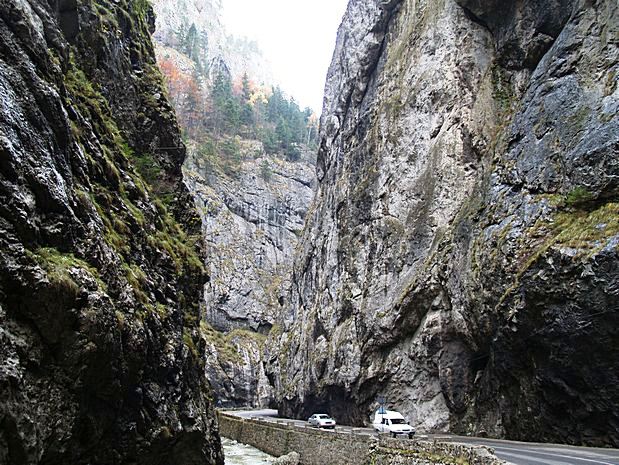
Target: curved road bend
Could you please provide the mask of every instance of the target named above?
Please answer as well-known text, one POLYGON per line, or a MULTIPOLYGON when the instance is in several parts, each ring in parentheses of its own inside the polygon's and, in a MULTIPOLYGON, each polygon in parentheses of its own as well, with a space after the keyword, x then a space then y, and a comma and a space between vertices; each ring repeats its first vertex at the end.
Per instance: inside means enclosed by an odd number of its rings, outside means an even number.
MULTIPOLYGON (((493 448, 498 457, 510 463, 518 465, 619 465, 619 449, 612 449, 581 447, 554 444, 528 443, 513 441, 459 436, 448 434, 430 434, 428 435, 417 435, 416 438, 426 438, 432 440, 448 441, 474 445, 483 445, 493 448)), ((276 410, 250 410, 228 411, 227 413, 246 418, 256 417, 267 421, 293 423, 298 426, 308 426, 306 421, 278 418, 276 410)), ((372 435, 376 433, 370 428, 355 428, 356 434, 372 435)), ((338 426, 336 431, 345 432, 350 432, 352 427, 338 426)))

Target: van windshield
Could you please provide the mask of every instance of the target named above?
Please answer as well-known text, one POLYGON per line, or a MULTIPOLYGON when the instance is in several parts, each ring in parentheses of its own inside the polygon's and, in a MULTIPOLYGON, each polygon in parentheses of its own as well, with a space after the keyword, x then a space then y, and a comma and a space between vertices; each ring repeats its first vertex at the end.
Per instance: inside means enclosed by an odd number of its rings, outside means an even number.
POLYGON ((404 424, 406 423, 404 419, 392 419, 391 422, 393 424, 404 424))

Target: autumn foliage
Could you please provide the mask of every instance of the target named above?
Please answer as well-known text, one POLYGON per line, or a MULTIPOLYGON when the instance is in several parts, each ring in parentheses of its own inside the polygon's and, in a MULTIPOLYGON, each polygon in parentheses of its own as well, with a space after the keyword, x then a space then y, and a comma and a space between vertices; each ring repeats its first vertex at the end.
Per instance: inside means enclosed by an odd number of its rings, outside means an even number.
POLYGON ((187 138, 200 147, 206 157, 220 160, 227 170, 234 171, 234 165, 240 162, 235 146, 237 138, 261 140, 266 152, 276 155, 280 155, 294 161, 300 157, 300 145, 317 146, 317 119, 310 109, 301 110, 294 100, 287 98, 279 87, 268 87, 257 85, 246 74, 233 81, 225 68, 212 73, 212 77, 189 66, 189 71, 181 69, 172 58, 160 57, 159 66, 166 79, 170 98, 177 111, 179 121, 187 138))

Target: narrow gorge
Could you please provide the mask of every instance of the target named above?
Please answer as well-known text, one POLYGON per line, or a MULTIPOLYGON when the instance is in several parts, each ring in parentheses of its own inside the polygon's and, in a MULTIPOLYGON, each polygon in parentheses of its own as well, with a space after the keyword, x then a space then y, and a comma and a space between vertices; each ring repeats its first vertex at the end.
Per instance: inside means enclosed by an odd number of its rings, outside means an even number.
MULTIPOLYGON (((523 441, 619 448, 619 4, 614 0, 348 0, 326 81, 322 116, 302 106, 279 83, 257 42, 228 32, 222 13, 226 0, 0 0, 0 464, 224 465, 220 428, 240 433, 244 420, 221 412, 221 408, 275 409, 290 422, 268 429, 268 421, 246 420, 256 440, 276 430, 269 439, 283 450, 308 430, 289 421, 325 411, 347 427, 367 425, 380 400, 407 418, 420 434, 445 433, 523 441)), ((366 462, 384 445, 414 444, 369 433, 356 438, 367 447, 366 462)), ((307 442, 306 457, 325 438, 354 447, 353 428, 307 442)), ((393 464, 414 460, 393 448, 393 464)), ((243 456, 245 448, 226 442, 228 449, 243 456)))
POLYGON ((308 109, 303 112, 274 85, 267 62, 254 42, 228 35, 221 17, 222 5, 216 1, 157 0, 153 3, 157 16, 155 39, 158 60, 167 77, 169 91, 185 130, 188 152, 184 167, 185 182, 193 196, 201 216, 209 280, 204 289, 203 335, 206 341, 207 378, 217 393, 218 405, 224 407, 254 406, 263 407, 275 404, 273 384, 267 377, 264 361, 269 350, 265 343, 269 333, 280 331, 281 311, 287 305, 293 256, 313 196, 316 182, 314 141, 317 132, 308 109), (287 146, 282 139, 287 127, 293 130, 300 125, 303 138, 287 146))

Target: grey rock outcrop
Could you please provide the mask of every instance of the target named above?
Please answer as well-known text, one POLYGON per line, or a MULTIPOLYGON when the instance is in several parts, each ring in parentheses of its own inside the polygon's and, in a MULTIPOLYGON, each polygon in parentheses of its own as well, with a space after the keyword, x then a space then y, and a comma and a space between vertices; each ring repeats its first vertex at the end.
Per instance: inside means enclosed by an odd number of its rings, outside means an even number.
POLYGON ((296 163, 274 156, 265 155, 259 142, 246 142, 242 154, 243 160, 234 175, 210 172, 199 154, 192 154, 185 165, 185 179, 199 206, 207 251, 207 267, 211 278, 205 287, 206 319, 215 329, 227 332, 238 328, 266 334, 277 321, 288 290, 294 251, 303 229, 305 217, 314 195, 315 169, 309 153, 296 163))
POLYGON ((200 295, 206 278, 198 249, 189 244, 199 235, 200 220, 180 176, 185 153, 174 113, 167 100, 150 39, 155 17, 147 1, 105 0, 81 1, 0 0, 0 463, 13 465, 45 463, 98 464, 224 464, 211 398, 212 393, 205 379, 198 323, 200 295))
POLYGON ((296 452, 292 452, 284 456, 279 457, 272 463, 275 465, 299 465, 300 457, 298 453, 296 452))
POLYGON ((281 413, 301 417, 325 409, 342 421, 364 424, 382 394, 422 430, 441 429, 522 439, 619 446, 617 361, 619 357, 618 258, 619 83, 619 6, 613 0, 500 2, 479 0, 352 0, 345 15, 327 82, 317 171, 320 183, 295 264, 290 305, 286 305, 284 333, 270 338, 269 376, 275 381, 281 413))
POLYGON ((204 356, 206 360, 206 376, 217 395, 217 403, 219 407, 227 408, 232 407, 242 407, 265 408, 274 404, 274 394, 272 385, 267 377, 264 362, 265 341, 266 337, 254 332, 242 330, 235 330, 226 334, 217 331, 204 322, 202 328, 202 334, 206 342, 204 356))
POLYGON ((217 392, 220 405, 266 407, 273 403, 273 388, 266 374, 264 356, 266 335, 273 329, 277 332, 282 309, 289 294, 293 255, 302 231, 306 214, 314 194, 315 170, 312 154, 307 151, 299 161, 291 162, 279 157, 265 154, 259 141, 243 141, 242 160, 234 174, 228 175, 212 169, 199 153, 192 152, 185 165, 185 180, 199 207, 207 254, 206 264, 210 279, 205 285, 204 296, 206 304, 204 335, 210 349, 207 353, 207 377, 217 392))

